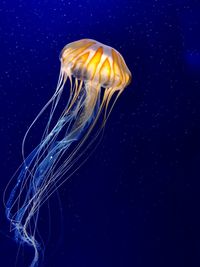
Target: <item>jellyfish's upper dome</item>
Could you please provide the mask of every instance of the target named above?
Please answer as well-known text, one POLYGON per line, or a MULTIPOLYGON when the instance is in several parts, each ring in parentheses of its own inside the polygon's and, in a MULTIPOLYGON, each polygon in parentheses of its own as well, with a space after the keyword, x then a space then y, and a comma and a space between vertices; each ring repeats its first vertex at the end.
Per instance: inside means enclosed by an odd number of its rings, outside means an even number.
POLYGON ((114 49, 113 48, 91 39, 84 39, 70 43, 64 47, 60 54, 60 58, 62 65, 63 71, 70 75, 82 80, 90 80, 95 82, 99 84, 104 87, 115 87, 121 89, 127 86, 130 82, 131 78, 131 74, 121 54, 114 49))

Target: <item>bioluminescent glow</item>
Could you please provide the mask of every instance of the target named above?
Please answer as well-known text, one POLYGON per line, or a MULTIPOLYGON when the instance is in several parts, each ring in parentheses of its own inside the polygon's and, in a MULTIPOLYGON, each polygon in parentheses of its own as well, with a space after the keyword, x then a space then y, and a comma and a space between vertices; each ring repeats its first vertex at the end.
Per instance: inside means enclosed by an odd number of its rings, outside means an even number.
POLYGON ((122 56, 114 49, 99 42, 89 39, 83 39, 69 44, 64 47, 60 54, 61 68, 57 87, 52 97, 37 116, 27 131, 23 140, 22 146, 23 162, 19 169, 11 180, 6 189, 5 195, 9 195, 5 198, 6 215, 11 224, 11 229, 15 235, 15 240, 21 244, 27 244, 34 248, 34 256, 30 266, 34 267, 38 266, 43 249, 37 237, 37 227, 40 208, 45 202, 74 172, 85 160, 83 153, 94 141, 102 130, 111 111, 117 99, 124 89, 130 82, 131 78, 131 74, 122 56), (38 119, 49 109, 47 125, 42 136, 41 141, 29 155, 25 157, 24 147, 27 136, 30 130, 38 119), (63 93, 66 89, 69 93, 69 97, 61 111, 60 104, 63 100, 63 93), (10 188, 14 181, 14 187, 10 188))

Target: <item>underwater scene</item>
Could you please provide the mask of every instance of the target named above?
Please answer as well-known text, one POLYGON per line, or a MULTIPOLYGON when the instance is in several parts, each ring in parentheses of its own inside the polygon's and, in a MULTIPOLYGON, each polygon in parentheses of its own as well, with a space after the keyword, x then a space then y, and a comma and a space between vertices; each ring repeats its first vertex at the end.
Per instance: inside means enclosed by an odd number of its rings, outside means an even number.
POLYGON ((2 0, 0 4, 0 132, 1 162, 0 183, 0 267, 7 267, 196 267, 200 266, 200 106, 200 20, 200 2, 196 0, 169 1, 163 0, 70 0, 42 1, 2 0))

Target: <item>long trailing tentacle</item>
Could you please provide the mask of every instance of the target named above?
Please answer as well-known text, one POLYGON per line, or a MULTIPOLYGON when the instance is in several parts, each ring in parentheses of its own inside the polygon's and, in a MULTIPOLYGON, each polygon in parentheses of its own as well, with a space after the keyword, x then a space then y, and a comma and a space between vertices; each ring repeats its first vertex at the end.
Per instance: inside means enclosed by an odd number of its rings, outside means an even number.
POLYGON ((25 134, 22 145, 22 153, 24 160, 21 170, 17 178, 17 182, 12 191, 6 203, 6 216, 11 222, 11 226, 15 233, 15 237, 17 241, 26 243, 30 245, 34 248, 35 252, 34 258, 32 262, 31 267, 37 266, 40 245, 35 238, 40 207, 44 204, 49 197, 85 162, 86 158, 78 165, 77 164, 82 156, 95 141, 101 132, 118 96, 108 112, 109 103, 113 94, 112 88, 106 88, 102 94, 100 86, 95 83, 79 81, 76 78, 73 82, 72 77, 68 76, 71 86, 69 99, 57 122, 53 128, 50 124, 53 124, 55 111, 59 103, 67 77, 61 73, 59 79, 56 91, 52 97, 47 103, 35 119, 25 134), (39 145, 25 159, 24 147, 26 138, 30 130, 51 103, 50 115, 39 145), (103 119, 102 123, 96 131, 91 141, 81 150, 88 137, 94 129, 99 118, 103 111, 103 119), (61 162, 59 167, 57 162, 61 162), (69 151, 67 155, 66 151, 69 151))

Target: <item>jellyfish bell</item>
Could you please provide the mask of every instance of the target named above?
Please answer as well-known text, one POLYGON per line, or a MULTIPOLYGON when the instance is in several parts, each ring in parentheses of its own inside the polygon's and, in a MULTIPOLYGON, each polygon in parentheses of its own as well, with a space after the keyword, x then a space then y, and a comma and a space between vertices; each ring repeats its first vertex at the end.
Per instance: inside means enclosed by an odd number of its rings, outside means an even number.
POLYGON ((9 220, 17 242, 30 245, 34 250, 34 256, 30 266, 37 267, 43 250, 38 242, 37 227, 40 208, 55 191, 85 162, 84 153, 88 148, 96 139, 103 128, 117 99, 124 89, 131 82, 131 74, 121 54, 113 48, 91 39, 84 39, 67 44, 60 53, 61 68, 57 86, 53 95, 36 117, 28 129, 24 137, 22 144, 22 150, 23 162, 9 183, 4 193, 8 192, 8 198, 4 198, 7 219, 9 220), (50 105, 50 109, 47 124, 41 137, 41 141, 32 152, 25 156, 24 148, 28 133, 35 123, 43 114, 47 110, 50 105), (69 98, 65 105, 58 109, 64 88, 68 88, 67 80, 70 80, 69 98), (103 120, 101 124, 97 126, 98 121, 103 113, 103 120), (111 101, 114 94, 116 97, 111 101), (9 191, 13 181, 14 184, 9 191))
MULTIPOLYGON (((103 44, 97 41, 90 39, 84 39, 67 44, 60 53, 61 69, 63 75, 69 77, 71 81, 74 76, 77 85, 77 80, 83 82, 79 88, 81 89, 84 85, 88 95, 87 100, 87 104, 85 108, 87 116, 85 115, 86 121, 91 114, 93 109, 100 94, 104 93, 104 95, 101 107, 99 109, 99 115, 103 109, 106 105, 105 111, 107 111, 108 106, 111 99, 115 92, 119 92, 115 99, 117 99, 126 86, 130 83, 131 79, 131 73, 128 68, 122 56, 118 51, 111 47, 103 44), (101 88, 105 88, 105 92, 101 92, 101 88)), ((81 90, 76 90, 77 93, 75 97, 76 99, 81 90)), ((105 125, 105 119, 104 122, 105 125)))
POLYGON ((97 41, 90 39, 84 39, 70 43, 64 47, 60 54, 61 66, 62 70, 68 74, 78 79, 88 81, 88 80, 100 85, 105 88, 111 87, 117 90, 123 90, 130 82, 131 78, 131 74, 122 56, 118 51, 111 47, 103 44, 97 41))

